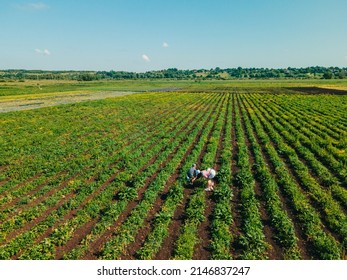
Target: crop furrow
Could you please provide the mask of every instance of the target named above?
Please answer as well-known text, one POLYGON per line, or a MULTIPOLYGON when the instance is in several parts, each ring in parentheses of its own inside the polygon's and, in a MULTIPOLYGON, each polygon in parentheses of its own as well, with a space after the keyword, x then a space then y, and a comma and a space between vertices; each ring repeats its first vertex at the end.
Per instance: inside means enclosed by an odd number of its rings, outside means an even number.
POLYGON ((136 144, 137 143, 133 144, 136 145, 136 144))
MULTIPOLYGON (((150 258, 159 259, 170 259, 174 253, 174 245, 178 237, 184 220, 185 210, 190 200, 194 186, 188 185, 183 188, 182 185, 186 185, 185 173, 194 161, 199 167, 201 164, 202 158, 206 151, 207 147, 207 139, 211 138, 212 131, 211 127, 208 128, 211 124, 206 122, 203 126, 207 128, 205 130, 200 130, 198 136, 199 142, 195 145, 186 161, 182 170, 183 175, 181 177, 177 188, 183 190, 183 197, 180 204, 175 206, 178 208, 170 211, 170 216, 163 218, 159 218, 158 222, 167 229, 164 232, 155 227, 140 250, 136 254, 137 258, 144 259, 150 258), (159 242, 154 239, 157 235, 161 237, 159 242)), ((217 103, 214 101, 214 109, 209 116, 207 120, 211 119, 213 114, 217 107, 217 103)), ((164 208, 159 215, 163 216, 167 214, 164 208)))
MULTIPOLYGON (((141 124, 142 130, 132 126, 129 128, 138 130, 127 131, 121 135, 117 136, 121 139, 127 139, 127 143, 129 144, 133 141, 144 135, 146 135, 146 131, 151 131, 156 125, 156 120, 150 117, 146 117, 149 119, 149 123, 145 121, 145 125, 141 124), (140 133, 133 134, 137 131, 140 131, 140 133)), ((93 142, 98 145, 96 149, 90 148, 85 151, 79 147, 79 152, 82 156, 88 152, 93 152, 92 154, 96 155, 101 152, 99 147, 104 147, 114 154, 118 153, 119 151, 115 151, 113 147, 110 151, 110 145, 106 142, 109 140, 104 141, 105 144, 101 143, 98 143, 97 139, 93 138, 92 139, 93 142)), ((28 187, 24 188, 20 184, 17 186, 15 185, 10 188, 12 192, 17 189, 20 189, 17 196, 22 196, 28 188, 28 190, 32 189, 35 185, 32 185, 28 187)), ((90 168, 93 164, 94 159, 91 157, 92 162, 85 161, 81 164, 79 164, 77 169, 75 168, 70 171, 76 173, 79 169, 83 170, 86 168, 90 168), (87 163, 89 162, 89 166, 87 163)), ((164 113, 166 114, 162 116, 165 120, 165 115, 170 116, 174 110, 171 108, 164 113)), ((120 148, 124 146, 123 140, 116 145, 120 148)), ((115 137, 114 133, 108 133, 108 136, 112 136, 112 138, 116 138, 115 137)), ((7 201, 8 197, 13 198, 13 194, 11 193, 5 198, 7 201)), ((77 157, 77 155, 73 153, 72 157, 77 157)), ((34 175, 35 179, 39 177, 39 175, 34 175)), ((23 182, 22 184, 26 183, 30 183, 30 179, 28 182, 23 182)), ((10 186, 7 186, 2 189, 8 188, 10 186)), ((180 110, 181 107, 177 108, 174 108, 180 110)), ((193 102, 190 106, 194 106, 193 102)), ((104 154, 107 150, 103 151, 104 154)), ((43 177, 40 182, 44 179, 43 177)), ((86 139, 83 141, 86 142, 86 139)), ((71 159, 68 160, 71 161, 71 159)))
POLYGON ((324 232, 322 224, 319 215, 310 204, 307 198, 295 182, 285 164, 279 156, 272 143, 273 139, 270 140, 269 135, 263 130, 267 127, 261 124, 262 115, 258 113, 256 108, 254 106, 250 105, 247 97, 247 105, 254 113, 250 114, 253 125, 263 144, 267 154, 275 169, 276 179, 284 194, 287 196, 290 203, 305 235, 307 244, 309 248, 309 252, 313 257, 321 259, 338 259, 341 255, 341 251, 335 240, 329 235, 324 232))
POLYGON ((270 131, 271 135, 279 150, 283 152, 289 165, 293 167, 292 170, 294 175, 307 192, 314 205, 321 211, 323 219, 330 231, 338 235, 338 240, 342 242, 343 246, 347 246, 347 218, 340 206, 332 197, 330 193, 325 190, 317 183, 315 179, 310 176, 309 170, 296 154, 297 150, 286 144, 286 139, 281 138, 280 134, 276 130, 280 131, 282 128, 276 128, 276 123, 267 113, 260 105, 258 109, 263 112, 264 121, 267 125, 274 124, 274 129, 270 131))
POLYGON ((293 145, 295 145, 299 153, 305 157, 307 161, 313 162, 313 166, 320 164, 325 166, 315 168, 315 170, 324 172, 329 181, 334 180, 331 175, 326 175, 327 171, 323 171, 322 168, 329 168, 329 171, 347 186, 347 173, 343 175, 343 171, 347 163, 345 157, 339 155, 336 149, 329 148, 329 144, 325 142, 321 143, 317 136, 308 129, 301 126, 292 124, 291 117, 286 117, 286 115, 280 113, 273 107, 270 109, 263 108, 271 116, 269 118, 279 132, 293 145), (275 116, 282 116, 282 118, 275 118, 279 121, 274 120, 275 116), (316 157, 320 159, 321 163, 320 163, 313 157, 316 157))
MULTIPOLYGON (((241 100, 243 106, 241 109, 243 115, 245 130, 247 134, 254 159, 254 168, 257 180, 258 180, 261 187, 261 198, 266 209, 270 224, 274 230, 273 237, 275 241, 281 249, 284 258, 289 259, 296 259, 300 258, 300 254, 297 243, 297 239, 293 222, 289 217, 286 211, 283 210, 283 205, 278 192, 278 187, 264 159, 259 145, 256 139, 250 123, 250 120, 247 114, 243 100, 241 100)), ((271 256, 272 260, 277 256, 271 256)))
POLYGON ((237 164, 237 152, 239 148, 236 136, 236 103, 235 98, 236 100, 237 91, 232 92, 232 118, 231 137, 232 155, 230 159, 231 161, 231 190, 233 195, 231 199, 231 210, 233 219, 233 223, 230 226, 230 230, 234 239, 231 248, 231 253, 233 258, 237 258, 241 253, 241 247, 237 243, 238 238, 241 236, 241 226, 242 222, 240 214, 241 210, 240 195, 240 190, 234 183, 235 177, 239 172, 239 168, 237 164))
MULTIPOLYGON (((132 213, 117 231, 114 237, 109 240, 105 245, 100 258, 105 259, 111 259, 118 258, 128 243, 133 240, 134 236, 138 229, 138 228, 142 226, 144 218, 145 218, 152 204, 155 200, 159 191, 161 191, 163 187, 163 182, 166 182, 169 178, 170 174, 180 169, 180 166, 184 160, 182 157, 190 147, 193 147, 191 141, 188 138, 179 148, 169 164, 165 166, 161 172, 158 175, 155 181, 149 187, 144 198, 134 209, 132 213)), ((200 129, 197 126, 191 136, 196 138, 196 137, 200 129)))
MULTIPOLYGON (((119 216, 124 210, 126 206, 126 203, 122 203, 118 202, 112 206, 110 213, 104 215, 103 220, 99 227, 98 224, 96 228, 87 238, 89 238, 75 250, 66 256, 68 258, 72 257, 74 258, 77 256, 79 259, 87 249, 91 251, 88 247, 89 242, 90 243, 95 245, 91 245, 98 248, 95 244, 101 237, 99 236, 105 235, 104 231, 108 228, 112 226, 119 216), (116 210, 112 210, 114 208, 116 210)), ((155 169, 158 168, 154 166, 150 166, 150 167, 144 175, 143 180, 149 176, 151 176, 156 173, 155 169)), ((143 185, 143 181, 140 180, 139 183, 136 183, 137 178, 133 183, 134 185, 138 184, 143 185)), ((162 158, 168 157, 164 155, 162 158)), ((93 258, 90 255, 89 258, 93 258)))
POLYGON ((270 215, 266 206, 266 201, 264 196, 264 192, 262 188, 262 185, 257 175, 257 171, 255 170, 258 166, 259 162, 256 162, 254 150, 254 140, 251 144, 251 141, 249 131, 249 126, 246 126, 247 116, 246 117, 243 109, 240 104, 240 100, 243 96, 238 95, 237 103, 238 109, 240 113, 241 125, 242 129, 244 132, 245 142, 247 147, 249 159, 249 163, 255 179, 254 191, 256 199, 259 201, 259 210, 263 227, 264 234, 266 241, 269 245, 268 255, 270 259, 283 259, 283 252, 275 241, 279 237, 277 237, 274 229, 270 219, 270 215))
MULTIPOLYGON (((200 181, 195 183, 196 188, 189 198, 185 207, 183 225, 180 229, 180 235, 172 242, 175 244, 170 257, 176 259, 189 259, 193 258, 195 249, 199 241, 198 232, 198 226, 207 218, 205 217, 206 195, 202 189, 207 186, 200 181)), ((226 99, 224 95, 219 103, 218 117, 211 116, 209 124, 207 125, 202 137, 199 139, 204 141, 200 141, 197 147, 200 147, 199 156, 202 160, 201 165, 206 164, 204 165, 213 167, 216 151, 216 145, 219 139, 215 137, 219 130, 215 127, 220 127, 221 119, 221 109, 225 102, 226 99)), ((187 169, 189 165, 187 161, 186 165, 187 169)))
MULTIPOLYGON (((207 169, 208 165, 209 166, 219 172, 220 168, 220 157, 222 142, 225 136, 225 124, 227 116, 227 109, 229 102, 229 95, 223 93, 225 101, 220 109, 219 108, 220 113, 219 117, 213 130, 213 132, 207 146, 207 152, 203 158, 203 163, 207 169)), ((212 214, 215 209, 215 200, 211 198, 213 197, 213 192, 208 192, 206 195, 205 210, 204 215, 206 219, 202 221, 198 228, 198 235, 200 238, 200 242, 196 245, 194 250, 193 259, 211 259, 211 249, 212 229, 211 224, 213 220, 213 214, 212 214)))
MULTIPOLYGON (((154 172, 143 181, 143 185, 138 191, 135 198, 135 194, 133 200, 129 200, 127 206, 122 210, 122 214, 118 218, 116 224, 121 224, 123 220, 127 217, 128 213, 134 208, 141 199, 144 194, 146 190, 148 185, 154 180, 156 176, 156 172, 154 172)), ((158 170, 160 170, 162 165, 164 165, 163 159, 167 153, 168 148, 164 146, 149 160, 144 161, 147 162, 145 166, 141 168, 138 172, 140 174, 146 171, 151 168, 153 171, 153 166, 157 166, 159 162, 158 170), (162 154, 166 154, 163 156, 162 154), (158 161, 159 155, 160 157, 158 161)), ((195 117, 194 114, 191 119, 187 121, 183 128, 181 128, 175 135, 174 134, 170 140, 168 137, 169 143, 173 139, 179 138, 181 133, 186 129, 188 125, 194 124, 194 120, 197 119, 196 122, 200 121, 201 116, 196 115, 195 117)), ((108 233, 104 233, 104 236, 100 237, 103 239, 107 239, 106 234, 108 233)), ((91 250, 89 248, 90 258, 92 258, 91 250)), ((149 151, 151 149, 145 149, 149 151)), ((136 184, 134 181, 132 184, 136 184)), ((110 228, 108 231, 112 231, 110 228)), ((92 238, 96 238, 95 236, 92 238)), ((168 158, 165 159, 168 160, 168 158)))
POLYGON ((212 214, 211 229, 211 240, 209 246, 211 253, 210 258, 215 260, 228 259, 232 259, 231 251, 230 249, 233 239, 233 237, 230 229, 230 225, 233 224, 233 220, 231 206, 231 200, 233 195, 230 187, 232 183, 231 165, 232 151, 232 94, 228 92, 228 100, 226 110, 226 114, 223 126, 223 140, 221 136, 219 143, 220 150, 219 148, 217 156, 218 186, 211 197, 215 203, 212 214))

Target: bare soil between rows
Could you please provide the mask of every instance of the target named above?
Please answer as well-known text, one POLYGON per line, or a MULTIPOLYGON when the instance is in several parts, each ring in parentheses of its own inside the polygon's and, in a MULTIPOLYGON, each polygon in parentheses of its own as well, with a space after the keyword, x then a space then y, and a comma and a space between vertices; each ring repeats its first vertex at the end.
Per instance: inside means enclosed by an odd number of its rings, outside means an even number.
POLYGON ((347 91, 345 90, 332 89, 315 87, 290 87, 285 89, 294 90, 302 93, 309 94, 325 94, 342 95, 347 95, 347 91))

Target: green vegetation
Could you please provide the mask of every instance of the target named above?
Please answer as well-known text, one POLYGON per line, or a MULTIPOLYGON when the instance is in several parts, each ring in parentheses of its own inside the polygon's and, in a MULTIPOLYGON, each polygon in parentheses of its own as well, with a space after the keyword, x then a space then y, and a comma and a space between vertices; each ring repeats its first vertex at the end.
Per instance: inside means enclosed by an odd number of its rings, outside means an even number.
POLYGON ((156 259, 163 255, 170 259, 345 259, 347 246, 347 97, 342 90, 346 87, 345 79, 338 80, 276 81, 200 81, 176 80, 90 81, 41 81, 39 90, 36 81, 0 83, 0 104, 7 100, 49 97, 58 94, 78 94, 90 92, 126 90, 139 92, 137 94, 29 110, 0 113, 0 259, 156 259), (200 170, 212 166, 218 171, 215 192, 205 192, 206 181, 199 179, 191 187, 185 183, 186 170, 196 161, 200 170))
POLYGON ((13 80, 18 80, 22 81, 26 79, 33 80, 75 80, 79 81, 110 80, 117 80, 156 79, 173 79, 184 80, 188 79, 201 80, 208 80, 251 79, 345 79, 347 68, 327 67, 314 66, 316 67, 296 68, 289 67, 281 69, 257 68, 241 68, 243 67, 222 69, 218 67, 210 69, 180 70, 176 68, 171 68, 163 70, 151 71, 143 73, 120 71, 53 71, 31 70, 6 70, 0 71, 0 80, 4 81, 13 80))

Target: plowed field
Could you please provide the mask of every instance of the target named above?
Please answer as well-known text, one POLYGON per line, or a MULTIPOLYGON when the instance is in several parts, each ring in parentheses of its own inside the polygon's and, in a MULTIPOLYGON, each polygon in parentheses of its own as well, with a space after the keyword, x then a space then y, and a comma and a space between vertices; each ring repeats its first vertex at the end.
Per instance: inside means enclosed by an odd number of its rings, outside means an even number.
POLYGON ((202 92, 153 92, 17 112, 0 113, 0 259, 346 259, 347 242, 347 95, 322 92, 304 92, 300 89, 276 88, 249 88, 244 87, 202 92), (206 181, 199 179, 192 186, 185 183, 186 170, 195 162, 200 170, 213 166, 217 171, 217 184, 213 192, 205 192, 206 181))

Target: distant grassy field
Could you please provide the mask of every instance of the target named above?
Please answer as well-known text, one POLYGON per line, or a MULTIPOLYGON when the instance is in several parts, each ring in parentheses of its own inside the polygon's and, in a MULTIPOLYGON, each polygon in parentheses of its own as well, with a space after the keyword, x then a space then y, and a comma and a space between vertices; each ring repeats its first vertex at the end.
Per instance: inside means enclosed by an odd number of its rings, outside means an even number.
POLYGON ((220 92, 227 92, 234 88, 251 88, 256 89, 269 88, 283 88, 283 92, 289 89, 312 88, 308 93, 317 93, 314 88, 347 90, 347 80, 198 80, 194 81, 190 80, 162 80, 108 80, 87 82, 69 81, 37 80, 35 81, 31 80, 12 82, 0 82, 0 113, 19 110, 25 110, 58 105, 106 98, 134 93, 155 91, 158 92, 220 92))
POLYGON ((75 94, 96 92, 103 91, 145 91, 171 87, 188 87, 193 82, 189 81, 163 81, 165 80, 155 81, 132 80, 126 81, 98 81, 88 82, 66 81, 53 81, 42 80, 38 81, 12 82, 0 83, 0 101, 5 99, 28 98, 43 96, 50 96, 58 94, 75 94))
POLYGON ((43 80, 35 81, 27 80, 23 82, 0 82, 0 101, 17 98, 32 98, 38 96, 48 96, 58 94, 74 94, 87 93, 101 91, 154 91, 167 90, 171 88, 181 91, 187 90, 192 91, 196 90, 205 91, 229 89, 231 87, 317 87, 328 88, 347 89, 347 78, 340 80, 226 80, 203 80, 199 81, 173 80, 131 80, 109 81, 78 82, 76 81, 59 81, 43 80))

